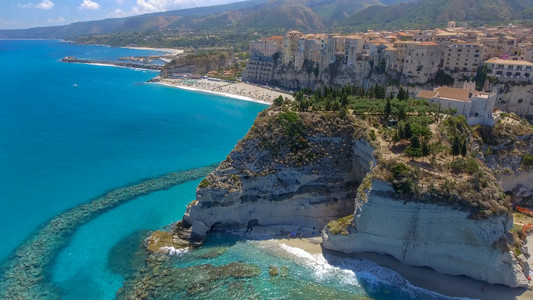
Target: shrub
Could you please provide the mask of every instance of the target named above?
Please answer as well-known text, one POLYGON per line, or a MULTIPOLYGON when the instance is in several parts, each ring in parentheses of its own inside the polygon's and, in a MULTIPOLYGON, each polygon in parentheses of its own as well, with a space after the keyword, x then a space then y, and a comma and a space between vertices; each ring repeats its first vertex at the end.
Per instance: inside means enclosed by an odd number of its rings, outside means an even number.
POLYGON ((377 140, 376 139, 376 134, 374 129, 372 129, 369 134, 370 139, 373 141, 377 140))
POLYGON ((532 168, 533 168, 533 155, 529 154, 525 154, 522 159, 522 163, 525 167, 532 168))
POLYGON ((327 224, 329 230, 331 234, 335 235, 340 234, 345 236, 349 234, 348 229, 348 227, 352 225, 354 216, 352 215, 348 215, 348 216, 331 221, 327 224))
POLYGON ((203 179, 198 186, 198 188, 207 188, 210 184, 210 183, 207 179, 203 179))
POLYGON ((479 164, 474 159, 470 158, 466 160, 465 165, 466 171, 471 174, 475 174, 479 172, 480 168, 479 169, 479 164))

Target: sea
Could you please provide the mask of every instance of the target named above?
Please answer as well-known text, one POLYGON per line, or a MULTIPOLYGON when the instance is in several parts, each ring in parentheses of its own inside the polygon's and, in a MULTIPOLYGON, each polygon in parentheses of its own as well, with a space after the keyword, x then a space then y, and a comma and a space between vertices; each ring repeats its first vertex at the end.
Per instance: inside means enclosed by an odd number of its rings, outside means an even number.
MULTIPOLYGON (((0 40, 0 271, 0 297, 83 299, 113 299, 132 286, 125 284, 147 273, 142 246, 148 235, 181 219, 187 204, 195 199, 195 191, 207 167, 223 161, 237 142, 245 136, 256 116, 266 105, 222 96, 174 88, 146 82, 158 74, 153 71, 96 65, 63 63, 59 60, 67 55, 83 59, 115 60, 120 57, 159 54, 161 52, 99 46, 78 45, 56 40, 0 40), (125 189, 147 180, 155 180, 174 171, 182 179, 174 185, 125 198, 111 205, 94 202, 118 189, 125 189), (187 170, 196 170, 202 175, 192 176, 187 170)), ((174 251, 168 255, 164 272, 196 278, 190 284, 159 282, 156 275, 150 278, 159 289, 159 294, 148 294, 147 298, 191 299, 449 299, 443 296, 413 286, 398 274, 367 260, 327 257, 266 240, 249 240, 227 233, 216 233, 199 250, 174 251), (232 263, 241 263, 256 270, 253 276, 230 276, 232 263), (271 266, 280 272, 280 276, 271 277, 271 266)))

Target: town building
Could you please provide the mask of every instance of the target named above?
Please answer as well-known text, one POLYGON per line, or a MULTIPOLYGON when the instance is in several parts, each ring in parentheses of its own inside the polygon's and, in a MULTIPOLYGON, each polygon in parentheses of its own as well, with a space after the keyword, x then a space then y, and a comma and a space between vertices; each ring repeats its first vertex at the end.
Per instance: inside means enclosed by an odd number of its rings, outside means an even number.
POLYGON ((495 57, 484 62, 485 65, 490 71, 489 75, 502 79, 527 80, 527 81, 531 80, 533 72, 533 63, 528 61, 502 59, 495 57))
POLYGON ((422 90, 417 94, 417 98, 427 99, 430 103, 435 103, 439 105, 441 111, 452 109, 456 111, 455 115, 461 115, 465 116, 469 125, 474 125, 478 124, 490 126, 494 125, 493 113, 496 99, 496 92, 488 93, 476 91, 474 83, 466 82, 463 89, 446 87, 440 87, 436 88, 432 91, 426 90, 422 90))

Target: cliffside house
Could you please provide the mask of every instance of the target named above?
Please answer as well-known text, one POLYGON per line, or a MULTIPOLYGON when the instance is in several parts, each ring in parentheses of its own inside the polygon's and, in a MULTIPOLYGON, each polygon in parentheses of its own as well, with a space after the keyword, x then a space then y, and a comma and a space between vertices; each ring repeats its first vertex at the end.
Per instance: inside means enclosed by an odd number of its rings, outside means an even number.
POLYGON ((506 60, 495 57, 484 62, 490 71, 490 75, 496 77, 500 78, 505 78, 519 80, 529 80, 532 78, 533 70, 533 63, 528 61, 518 60, 506 60))
POLYGON ((440 87, 436 88, 432 91, 426 90, 422 90, 417 94, 417 98, 427 99, 431 103, 436 103, 440 105, 442 111, 450 109, 456 109, 456 115, 459 114, 465 116, 469 125, 474 125, 479 124, 493 126, 494 124, 493 114, 496 97, 496 92, 488 93, 476 91, 474 83, 465 83, 464 88, 460 89, 461 88, 440 87))

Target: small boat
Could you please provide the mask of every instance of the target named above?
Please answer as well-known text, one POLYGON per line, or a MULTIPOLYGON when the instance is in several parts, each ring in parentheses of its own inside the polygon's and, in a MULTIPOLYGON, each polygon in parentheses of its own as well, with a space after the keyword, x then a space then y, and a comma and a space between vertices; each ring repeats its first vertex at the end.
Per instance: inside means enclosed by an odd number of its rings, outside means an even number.
POLYGON ((75 83, 74 82, 73 87, 77 87, 79 86, 75 83))

